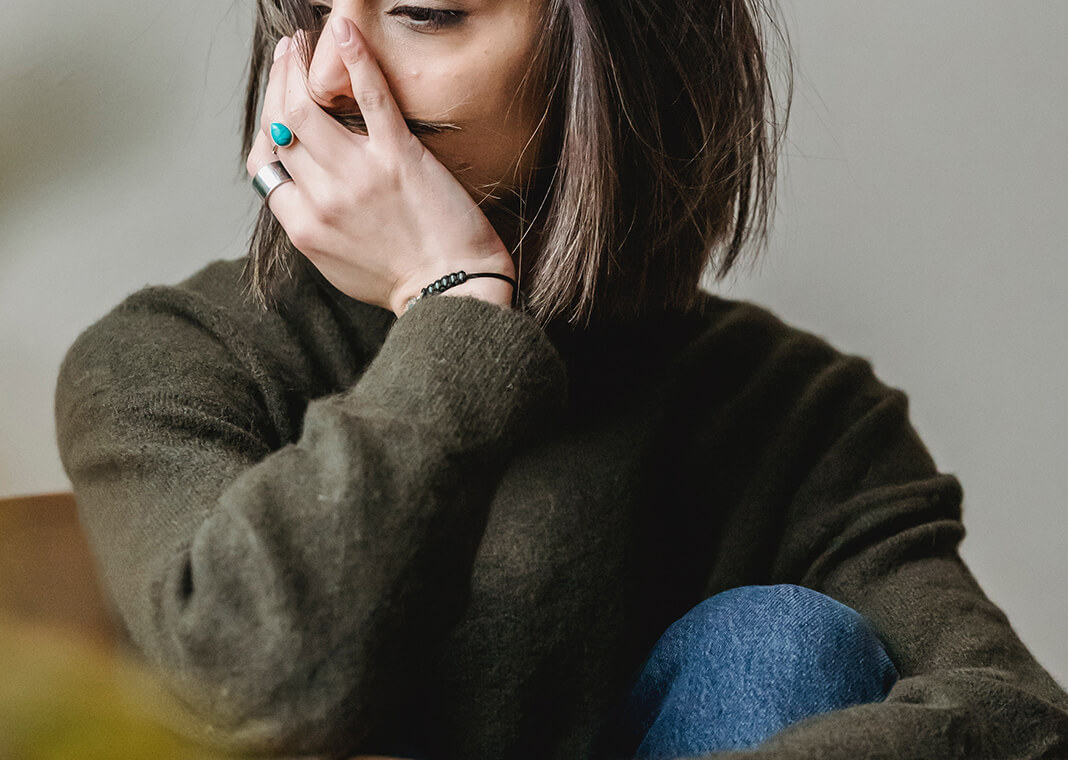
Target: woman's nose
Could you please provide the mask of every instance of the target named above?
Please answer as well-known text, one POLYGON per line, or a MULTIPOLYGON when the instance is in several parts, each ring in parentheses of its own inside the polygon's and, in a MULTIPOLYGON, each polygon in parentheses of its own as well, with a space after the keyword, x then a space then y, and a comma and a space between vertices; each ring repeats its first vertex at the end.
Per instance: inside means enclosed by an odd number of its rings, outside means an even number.
POLYGON ((350 112, 356 110, 356 103, 351 87, 349 74, 338 52, 330 21, 340 10, 336 6, 320 34, 308 73, 308 88, 311 96, 322 108, 337 112, 350 112))

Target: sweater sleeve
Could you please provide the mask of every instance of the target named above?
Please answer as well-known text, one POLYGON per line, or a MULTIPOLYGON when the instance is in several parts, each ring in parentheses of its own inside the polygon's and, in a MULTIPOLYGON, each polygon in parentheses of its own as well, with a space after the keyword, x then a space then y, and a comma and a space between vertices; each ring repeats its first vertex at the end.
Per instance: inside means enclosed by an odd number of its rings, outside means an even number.
POLYGON ((462 612, 493 489, 509 450, 562 407, 566 381, 564 366, 542 330, 526 316, 472 298, 442 297, 423 301, 396 322, 378 353, 352 388, 308 403, 298 441, 284 446, 273 440, 272 410, 257 368, 237 358, 219 332, 181 310, 153 307, 151 299, 118 310, 81 336, 66 358, 57 389, 58 439, 85 525, 105 580, 133 642, 167 677, 215 743, 247 751, 342 753, 358 748, 427 662, 428 654, 462 612))
POLYGON ((845 356, 832 365, 805 392, 794 418, 826 420, 817 435, 788 434, 793 444, 819 451, 787 509, 785 526, 773 562, 774 582, 790 582, 816 589, 856 609, 873 627, 901 675, 885 700, 815 716, 788 727, 750 751, 715 753, 712 758, 765 758, 772 760, 883 758, 937 759, 1068 758, 1068 695, 1025 648, 1002 611, 988 599, 957 552, 963 535, 960 485, 953 477, 939 474, 908 420, 906 397, 879 384, 864 361, 845 356))

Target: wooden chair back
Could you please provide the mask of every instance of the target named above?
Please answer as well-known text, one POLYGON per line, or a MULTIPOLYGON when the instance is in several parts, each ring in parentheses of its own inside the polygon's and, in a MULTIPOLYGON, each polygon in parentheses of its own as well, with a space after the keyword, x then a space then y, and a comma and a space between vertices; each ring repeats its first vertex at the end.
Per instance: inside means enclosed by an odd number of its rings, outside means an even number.
POLYGON ((61 630, 109 647, 115 642, 116 630, 99 583, 96 568, 78 518, 75 500, 70 492, 0 499, 0 618, 20 620, 61 630))

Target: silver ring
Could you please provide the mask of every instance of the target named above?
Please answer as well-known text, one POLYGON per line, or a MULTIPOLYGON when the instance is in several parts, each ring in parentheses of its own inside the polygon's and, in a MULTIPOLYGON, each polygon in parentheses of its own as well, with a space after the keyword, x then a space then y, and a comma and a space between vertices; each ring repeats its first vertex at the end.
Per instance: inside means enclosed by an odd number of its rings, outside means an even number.
POLYGON ((266 204, 271 193, 281 185, 293 180, 283 165, 281 161, 274 161, 262 167, 253 178, 252 185, 255 190, 261 197, 266 204))

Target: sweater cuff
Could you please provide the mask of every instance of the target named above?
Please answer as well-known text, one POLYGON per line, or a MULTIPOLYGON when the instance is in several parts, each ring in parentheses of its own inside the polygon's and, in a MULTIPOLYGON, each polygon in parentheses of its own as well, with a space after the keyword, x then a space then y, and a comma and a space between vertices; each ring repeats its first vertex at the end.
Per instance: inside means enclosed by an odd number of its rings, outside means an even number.
POLYGON ((541 327, 529 315, 471 297, 447 296, 423 299, 396 321, 380 350, 350 394, 366 413, 380 412, 401 420, 427 426, 451 449, 468 450, 511 443, 555 418, 566 402, 567 378, 563 360, 541 327))

